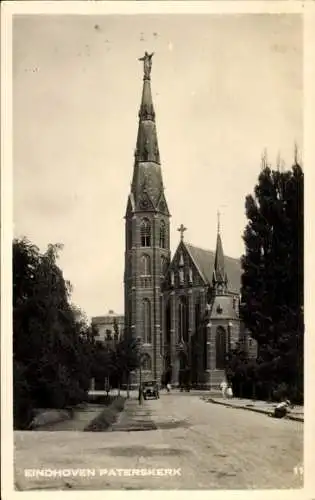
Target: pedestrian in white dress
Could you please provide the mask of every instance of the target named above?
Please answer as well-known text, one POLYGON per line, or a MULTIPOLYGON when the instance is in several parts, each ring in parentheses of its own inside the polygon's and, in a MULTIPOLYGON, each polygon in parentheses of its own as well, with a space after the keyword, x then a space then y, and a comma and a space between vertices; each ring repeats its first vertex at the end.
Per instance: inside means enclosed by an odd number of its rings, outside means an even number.
POLYGON ((226 397, 226 393, 228 386, 227 382, 224 380, 223 380, 220 385, 220 388, 222 393, 222 397, 224 398, 226 397))
POLYGON ((228 398, 232 398, 233 396, 233 391, 231 385, 228 385, 228 386, 226 390, 226 394, 228 398))

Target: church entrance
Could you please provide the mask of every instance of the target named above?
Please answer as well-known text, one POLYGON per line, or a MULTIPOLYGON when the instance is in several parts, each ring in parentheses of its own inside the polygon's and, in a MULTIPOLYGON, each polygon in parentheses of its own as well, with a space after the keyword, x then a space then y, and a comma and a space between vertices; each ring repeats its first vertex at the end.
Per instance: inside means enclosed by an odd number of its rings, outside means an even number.
POLYGON ((184 387, 188 387, 190 384, 190 369, 188 361, 188 358, 186 353, 182 351, 180 351, 178 356, 179 366, 179 376, 178 378, 179 386, 181 389, 181 391, 184 387))
POLYGON ((166 353, 164 356, 163 363, 163 371, 162 378, 161 382, 162 386, 166 386, 166 385, 171 383, 172 382, 172 378, 173 372, 171 362, 171 357, 170 353, 166 353))

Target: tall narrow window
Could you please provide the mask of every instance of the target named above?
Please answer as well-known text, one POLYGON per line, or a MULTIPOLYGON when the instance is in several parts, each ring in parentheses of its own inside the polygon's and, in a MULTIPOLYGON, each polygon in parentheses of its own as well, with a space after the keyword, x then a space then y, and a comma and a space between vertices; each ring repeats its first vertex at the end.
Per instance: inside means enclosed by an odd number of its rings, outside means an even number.
POLYGON ((149 343, 149 345, 152 341, 151 328, 151 307, 150 302, 148 299, 144 299, 143 302, 143 338, 145 343, 149 343))
POLYGON ((143 255, 141 258, 141 273, 142 275, 147 276, 151 274, 151 260, 149 255, 143 255))
POLYGON ((216 335, 216 368, 219 369, 224 369, 226 361, 225 362, 226 350, 226 332, 224 328, 220 326, 217 328, 216 335))
POLYGON ((165 256, 161 256, 161 275, 164 275, 166 271, 167 264, 167 260, 165 256))
POLYGON ((160 223, 160 248, 165 248, 166 242, 166 233, 165 222, 162 220, 160 223))
POLYGON ((144 247, 150 247, 151 245, 151 225, 149 220, 147 219, 143 219, 141 223, 140 231, 141 235, 141 246, 144 247))
POLYGON ((127 248, 130 249, 132 248, 132 229, 131 224, 132 223, 128 222, 127 231, 127 248))
POLYGON ((198 300, 195 305, 195 331, 198 336, 200 321, 200 304, 199 300, 198 300))
POLYGON ((179 306, 178 310, 179 316, 179 332, 178 338, 179 336, 179 342, 187 342, 188 340, 188 313, 187 300, 185 296, 181 296, 179 302, 179 306))

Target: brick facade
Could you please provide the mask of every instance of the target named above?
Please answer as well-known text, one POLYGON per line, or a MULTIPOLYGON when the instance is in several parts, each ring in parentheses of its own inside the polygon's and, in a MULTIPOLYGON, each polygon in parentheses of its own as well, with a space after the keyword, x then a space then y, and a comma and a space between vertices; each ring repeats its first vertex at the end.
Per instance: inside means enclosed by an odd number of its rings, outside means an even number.
MULTIPOLYGON (((173 384, 178 385, 189 367, 189 382, 198 387, 217 387, 224 376, 222 357, 229 347, 241 339, 247 345, 246 335, 239 319, 239 301, 241 269, 239 260, 224 256, 221 238, 218 229, 217 246, 215 252, 200 249, 184 242, 183 235, 185 228, 181 227, 181 240, 171 262, 170 247, 170 216, 164 192, 150 79, 151 66, 147 66, 144 74, 142 96, 139 114, 139 122, 132 182, 125 217, 125 272, 124 277, 125 299, 125 336, 140 337, 142 342, 142 353, 146 360, 145 377, 160 381, 164 371, 171 366, 173 384), (164 233, 164 239, 160 239, 162 226, 164 233)), ((133 383, 139 381, 135 373, 133 383)))

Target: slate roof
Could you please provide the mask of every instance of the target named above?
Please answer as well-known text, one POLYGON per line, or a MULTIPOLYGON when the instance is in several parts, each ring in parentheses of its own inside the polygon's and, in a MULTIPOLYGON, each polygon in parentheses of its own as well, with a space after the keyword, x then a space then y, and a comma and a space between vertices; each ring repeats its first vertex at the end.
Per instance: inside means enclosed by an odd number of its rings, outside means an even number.
MULTIPOLYGON (((204 280, 209 284, 212 284, 212 278, 215 261, 215 251, 207 250, 197 247, 186 242, 183 243, 189 253, 196 266, 204 280)), ((228 290, 235 293, 240 293, 241 283, 241 264, 240 259, 233 258, 228 256, 224 256, 225 272, 226 270, 228 281, 228 290)))

